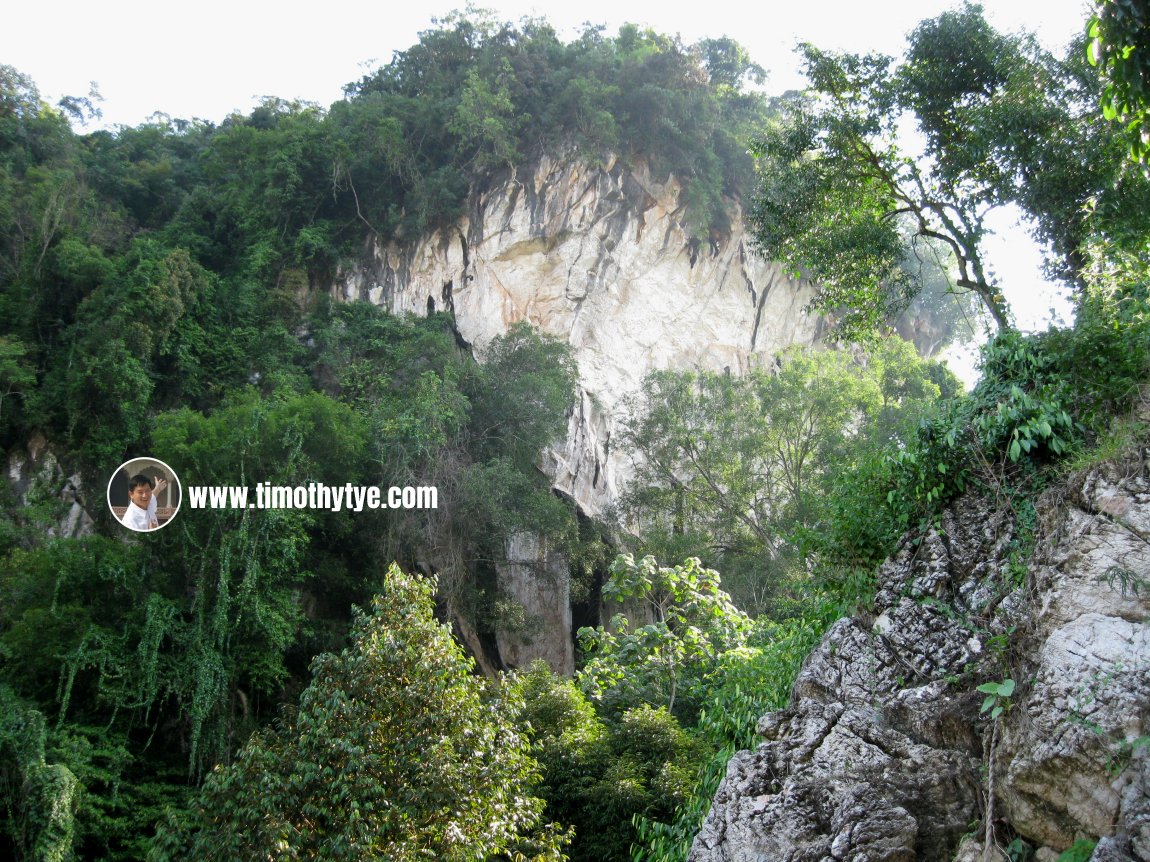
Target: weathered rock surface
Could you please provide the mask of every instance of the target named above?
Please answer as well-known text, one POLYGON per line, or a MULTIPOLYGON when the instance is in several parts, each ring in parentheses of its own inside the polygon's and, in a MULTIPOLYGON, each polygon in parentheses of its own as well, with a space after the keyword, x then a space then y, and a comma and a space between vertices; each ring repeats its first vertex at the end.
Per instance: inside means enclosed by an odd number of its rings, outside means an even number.
POLYGON ((966 835, 985 815, 988 775, 993 774, 994 815, 999 836, 1014 832, 1051 859, 1079 839, 1099 839, 1095 859, 1150 860, 1150 759, 1144 740, 1150 728, 1150 449, 1127 462, 1098 468, 1041 499, 1035 558, 1025 575, 1007 562, 1013 527, 1008 513, 974 497, 961 498, 917 545, 908 543, 881 568, 874 616, 839 620, 803 665, 789 709, 762 717, 759 727, 765 743, 733 758, 689 858, 695 862, 982 859, 982 845, 966 835), (994 736, 992 723, 979 713, 978 684, 1009 677, 1018 684, 994 736))
MULTIPOLYGON (((732 203, 730 231, 700 244, 687 233, 679 181, 615 159, 599 166, 578 160, 545 157, 474 192, 459 223, 409 243, 392 242, 374 247, 369 264, 339 276, 331 292, 341 300, 367 299, 393 312, 422 315, 433 310, 451 311, 460 335, 473 346, 480 360, 487 345, 516 322, 526 321, 572 345, 581 387, 564 442, 544 454, 542 465, 556 490, 572 498, 586 515, 597 516, 615 501, 631 470, 630 456, 612 439, 628 400, 647 373, 658 368, 728 370, 737 374, 770 361, 788 345, 818 341, 822 320, 804 313, 814 291, 808 283, 789 280, 779 268, 753 255, 740 212, 732 203)), ((560 587, 537 590, 524 565, 502 566, 498 587, 503 594, 522 598, 537 626, 534 638, 500 633, 501 659, 517 665, 542 656, 557 670, 571 668, 571 658, 558 654, 572 642, 567 592, 560 587)), ((515 560, 521 549, 508 548, 508 559, 515 560)))
POLYGON ((1144 456, 1093 471, 1048 495, 1043 508, 1043 539, 1034 569, 1034 624, 1023 643, 1029 687, 1005 725, 996 760, 1003 775, 1002 814, 1024 835, 1060 850, 1080 838, 1110 837, 1108 854, 1123 848, 1126 855, 1105 857, 1150 859, 1150 788, 1145 737, 1150 735, 1150 469, 1144 456))
POLYGON ((51 522, 47 529, 47 535, 58 537, 78 537, 90 534, 94 526, 93 519, 85 508, 85 503, 92 507, 102 505, 102 499, 86 501, 82 477, 77 474, 70 475, 42 436, 36 435, 28 442, 23 451, 15 450, 8 457, 8 482, 11 491, 25 510, 38 505, 42 508, 48 507, 40 514, 51 522))
POLYGON ((525 667, 536 658, 543 658, 554 672, 570 676, 574 673, 574 641, 570 638, 537 638, 538 631, 571 632, 572 620, 567 560, 542 544, 536 536, 519 534, 509 543, 507 564, 501 574, 501 590, 523 609, 524 618, 522 627, 505 625, 496 633, 500 657, 509 667, 525 667))
POLYGON ((340 277, 332 290, 341 300, 367 299, 396 313, 424 314, 431 309, 452 311, 459 332, 479 353, 512 324, 524 320, 568 342, 574 350, 582 388, 565 443, 547 454, 544 465, 557 488, 574 499, 588 515, 596 515, 613 502, 629 464, 626 455, 611 448, 611 438, 625 400, 651 369, 701 368, 739 373, 770 360, 787 345, 813 343, 819 338, 820 320, 804 313, 814 289, 754 255, 740 213, 733 203, 730 232, 702 243, 692 240, 685 227, 678 180, 654 176, 641 164, 630 168, 617 159, 601 165, 546 157, 474 193, 460 222, 409 244, 392 243, 374 248, 370 264, 340 277))

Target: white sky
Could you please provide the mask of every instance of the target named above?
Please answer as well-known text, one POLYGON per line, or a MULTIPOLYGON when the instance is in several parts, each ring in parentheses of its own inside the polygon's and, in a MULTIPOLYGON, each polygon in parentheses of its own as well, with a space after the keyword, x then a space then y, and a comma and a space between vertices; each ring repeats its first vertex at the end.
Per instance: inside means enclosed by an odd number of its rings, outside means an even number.
MULTIPOLYGON (((393 52, 411 46, 436 15, 444 15, 457 5, 335 0, 293 7, 282 3, 206 0, 197 3, 127 0, 99 3, 64 0, 46 4, 20 3, 6 10, 0 38, 0 60, 30 75, 50 102, 64 94, 85 95, 92 79, 99 83, 106 123, 136 125, 156 111, 183 118, 198 117, 217 122, 233 110, 247 111, 260 95, 312 100, 326 106, 341 96, 342 85, 358 79, 366 69, 389 61, 393 52)), ((732 0, 675 3, 646 0, 581 0, 560 11, 525 0, 493 0, 476 4, 513 21, 526 14, 543 14, 566 36, 586 21, 607 24, 611 33, 628 20, 679 35, 687 42, 726 35, 739 40, 770 73, 768 88, 777 92, 801 85, 792 48, 803 39, 834 50, 900 52, 906 34, 918 21, 959 5, 957 0, 920 0, 763 3, 753 6, 732 0)), ((1031 29, 1050 47, 1061 46, 1083 28, 1088 13, 1086 0, 986 0, 986 16, 1001 30, 1031 29)))
MULTIPOLYGON (((0 60, 31 76, 46 100, 53 102, 63 95, 86 95, 92 80, 99 84, 105 125, 137 125, 157 110, 177 118, 201 118, 217 123, 233 110, 248 111, 262 95, 302 99, 326 106, 341 97, 343 87, 414 43, 435 17, 463 4, 371 3, 335 0, 294 7, 279 3, 207 0, 198 3, 128 0, 99 3, 63 0, 47 4, 19 3, 6 10, 0 37, 0 60)), ((584 21, 607 24, 609 33, 629 21, 680 34, 685 42, 726 35, 738 40, 768 72, 767 90, 774 93, 802 86, 793 49, 798 41, 811 41, 828 49, 899 54, 916 22, 960 5, 958 0, 895 0, 749 4, 732 0, 675 3, 646 0, 582 0, 557 11, 526 0, 491 0, 477 4, 513 21, 526 14, 544 15, 565 36, 573 35, 584 21)), ((988 251, 1023 328, 1039 326, 1051 302, 1051 287, 1043 284, 1037 268, 1038 252, 1016 231, 1007 230, 1014 217, 1003 218, 1004 240, 988 251)), ((1002 30, 1030 29, 1049 48, 1060 48, 1086 26, 1088 0, 987 0, 983 4, 990 22, 1002 30)))

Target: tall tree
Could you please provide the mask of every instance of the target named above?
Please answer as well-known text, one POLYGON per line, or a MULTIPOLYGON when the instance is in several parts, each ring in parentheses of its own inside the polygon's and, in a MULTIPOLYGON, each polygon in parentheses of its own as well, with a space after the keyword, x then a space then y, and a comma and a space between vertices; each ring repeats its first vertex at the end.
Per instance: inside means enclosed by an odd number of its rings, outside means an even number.
POLYGON ((853 339, 874 330, 916 294, 922 283, 907 262, 931 253, 922 240, 941 242, 953 255, 958 287, 974 293, 1000 329, 1010 327, 1010 313, 983 248, 988 213, 1012 202, 1033 219, 1035 237, 1047 245, 1051 272, 1077 285, 1080 281, 1087 235, 1133 221, 1148 199, 1146 184, 1124 175, 1114 135, 1095 115, 1080 50, 1063 63, 1026 35, 1003 35, 988 24, 975 4, 923 22, 911 35, 904 61, 878 55, 833 54, 807 44, 800 48, 811 90, 782 102, 779 118, 758 143, 762 179, 754 211, 758 242, 766 254, 807 273, 822 286, 816 305, 840 319, 840 336, 853 339), (904 133, 911 118, 917 126, 920 153, 904 133))
POLYGON ((793 352, 784 355, 774 373, 753 372, 742 379, 715 373, 656 372, 646 378, 623 431, 624 444, 636 454, 635 475, 620 504, 627 526, 637 532, 646 549, 659 556, 696 555, 722 570, 741 607, 763 608, 789 564, 796 533, 817 523, 821 498, 829 492, 833 478, 855 462, 861 451, 903 439, 926 405, 938 398, 947 373, 918 359, 909 343, 891 337, 857 358, 847 351, 793 352))
POLYGON ((476 860, 504 854, 523 859, 560 860, 566 837, 553 826, 541 824, 543 803, 533 792, 537 768, 526 737, 514 728, 510 717, 522 707, 491 696, 447 628, 434 619, 434 582, 405 574, 393 565, 387 574, 384 593, 374 600, 372 613, 357 616, 351 646, 338 655, 322 655, 313 662, 313 680, 294 711, 273 728, 253 736, 235 762, 211 775, 186 822, 170 824, 159 833, 151 859, 386 860, 476 860))

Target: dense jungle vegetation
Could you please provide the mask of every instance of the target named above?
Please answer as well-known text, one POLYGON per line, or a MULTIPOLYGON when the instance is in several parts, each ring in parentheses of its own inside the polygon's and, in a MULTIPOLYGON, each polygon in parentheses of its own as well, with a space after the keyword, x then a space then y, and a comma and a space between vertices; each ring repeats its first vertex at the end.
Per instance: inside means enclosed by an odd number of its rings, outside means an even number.
POLYGON ((21 72, 0 66, 0 445, 13 454, 38 435, 93 489, 129 454, 156 452, 194 484, 436 485, 440 508, 425 512, 195 511, 157 534, 127 539, 99 501, 83 500, 98 521, 83 539, 54 536, 63 508, 58 487, 32 488, 25 507, 4 487, 0 540, 0 854, 15 859, 683 859, 730 753, 753 744, 756 717, 785 703, 797 668, 831 620, 868 601, 873 570, 902 535, 967 488, 993 488, 1024 524, 1044 483, 1145 433, 1131 412, 1150 371, 1150 184, 1145 170, 1148 88, 1146 22, 1104 3, 1085 43, 1057 58, 1028 37, 996 33, 973 5, 920 24, 903 59, 835 55, 804 47, 811 89, 771 101, 756 91, 762 70, 729 38, 693 44, 628 25, 612 37, 593 27, 566 43, 542 20, 506 24, 472 13, 451 16, 328 108, 271 99, 218 125, 159 117, 134 129, 76 131, 99 105, 76 97, 48 106, 21 72), (724 229, 731 199, 750 202, 761 249, 823 285, 817 306, 837 324, 842 349, 783 354, 770 374, 654 373, 628 407, 623 442, 642 458, 613 523, 593 524, 551 493, 536 464, 542 447, 563 434, 577 376, 567 347, 522 325, 510 329, 476 364, 446 314, 398 320, 367 304, 333 304, 322 289, 340 264, 354 264, 366 237, 406 238, 460 216, 467 194, 544 152, 594 160, 612 153, 682 179, 690 235, 724 229), (580 631, 581 667, 573 681, 540 666, 478 674, 473 659, 497 628, 529 623, 494 579, 510 535, 539 533, 568 558, 576 601, 620 600, 632 618, 580 631), (1076 287, 1075 327, 1020 336, 981 246, 987 209, 1017 203, 1049 255, 1049 271, 1076 287), (946 369, 883 334, 905 305, 948 278, 950 289, 974 298, 1001 330, 984 350, 981 383, 966 395, 946 369), (926 152, 899 150, 895 131, 908 115, 918 121, 926 152))

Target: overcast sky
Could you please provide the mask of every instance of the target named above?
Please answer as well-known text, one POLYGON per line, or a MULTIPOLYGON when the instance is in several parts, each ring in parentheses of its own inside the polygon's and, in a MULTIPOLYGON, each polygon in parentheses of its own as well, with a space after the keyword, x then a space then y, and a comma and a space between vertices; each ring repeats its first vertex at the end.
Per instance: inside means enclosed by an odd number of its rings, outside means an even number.
MULTIPOLYGON (((341 96, 342 87, 413 43, 436 15, 444 15, 456 6, 338 0, 301 4, 208 0, 197 2, 63 2, 18 4, 6 9, 0 39, 0 60, 32 76, 47 99, 86 94, 93 79, 104 97, 105 123, 136 125, 158 110, 182 119, 196 117, 218 122, 233 110, 247 111, 258 97, 268 95, 313 101, 325 106, 341 96)), ((922 19, 959 4, 937 0, 882 2, 761 2, 748 13, 747 4, 726 0, 682 3, 629 0, 581 0, 558 12, 524 0, 498 0, 477 4, 511 20, 542 13, 565 35, 574 33, 582 22, 605 23, 611 32, 630 20, 687 40, 728 35, 742 43, 769 72, 768 89, 775 92, 801 85, 792 48, 802 39, 840 50, 900 52, 907 32, 922 19)), ((1063 45, 1085 25, 1087 5, 1081 0, 987 0, 986 14, 999 29, 1030 28, 1050 47, 1063 45)))
MULTIPOLYGON (((341 97, 342 87, 389 60, 394 51, 406 49, 438 17, 461 5, 326 0, 305 6, 238 0, 170 3, 163 0, 94 3, 66 0, 48 4, 18 3, 5 10, 0 39, 0 60, 33 77, 46 101, 54 102, 63 95, 85 95, 94 80, 103 98, 104 124, 137 125, 159 110, 175 118, 201 118, 217 123, 235 109, 246 113, 261 96, 301 99, 325 106, 341 97)), ((952 0, 894 0, 890 2, 762 2, 752 7, 729 0, 683 3, 630 0, 580 0, 557 12, 528 0, 495 0, 479 4, 512 21, 526 15, 544 15, 565 36, 573 36, 585 21, 605 25, 612 34, 624 22, 642 23, 664 33, 677 33, 688 43, 707 37, 730 36, 743 44, 768 73, 767 90, 775 93, 802 86, 793 49, 802 40, 830 49, 899 54, 916 22, 960 5, 952 0)), ((1003 238, 987 249, 1024 328, 1042 325, 1052 294, 1039 275, 1037 250, 1009 226, 1014 217, 1006 212, 1000 220, 1003 238)), ((1085 27, 1089 5, 1085 0, 988 0, 983 4, 990 22, 1003 31, 1030 30, 1049 48, 1062 48, 1085 27)))

